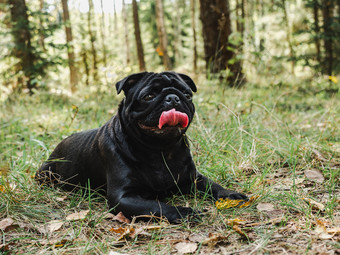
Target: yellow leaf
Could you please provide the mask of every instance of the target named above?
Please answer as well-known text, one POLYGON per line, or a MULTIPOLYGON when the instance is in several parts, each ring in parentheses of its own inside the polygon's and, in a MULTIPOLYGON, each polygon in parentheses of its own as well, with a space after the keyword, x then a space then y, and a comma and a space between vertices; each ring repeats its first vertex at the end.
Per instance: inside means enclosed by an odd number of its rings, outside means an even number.
POLYGON ((253 203, 258 197, 259 196, 252 196, 248 201, 244 200, 235 200, 227 198, 224 199, 222 198, 216 201, 215 204, 216 208, 220 210, 223 209, 227 209, 233 207, 237 207, 241 208, 246 207, 253 203))
POLYGON ((215 202, 216 208, 220 210, 223 209, 227 209, 232 207, 236 207, 240 205, 240 204, 245 201, 243 200, 234 200, 226 198, 227 199, 220 198, 219 200, 215 202))
POLYGON ((337 82, 338 84, 338 80, 336 76, 330 76, 327 78, 331 81, 336 84, 337 82))
POLYGON ((247 207, 255 202, 255 200, 259 198, 259 196, 251 196, 253 197, 249 197, 251 198, 246 202, 240 206, 240 208, 247 207))

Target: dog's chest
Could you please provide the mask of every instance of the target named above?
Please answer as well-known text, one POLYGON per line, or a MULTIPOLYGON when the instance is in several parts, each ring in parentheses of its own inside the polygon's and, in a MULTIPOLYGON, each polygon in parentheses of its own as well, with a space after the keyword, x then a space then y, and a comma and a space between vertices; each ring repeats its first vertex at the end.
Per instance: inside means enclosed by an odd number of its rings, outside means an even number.
POLYGON ((187 164, 183 160, 179 159, 167 159, 162 157, 161 159, 150 161, 144 166, 142 172, 143 177, 143 181, 147 185, 149 189, 161 194, 166 193, 177 192, 185 184, 190 181, 190 171, 187 164))

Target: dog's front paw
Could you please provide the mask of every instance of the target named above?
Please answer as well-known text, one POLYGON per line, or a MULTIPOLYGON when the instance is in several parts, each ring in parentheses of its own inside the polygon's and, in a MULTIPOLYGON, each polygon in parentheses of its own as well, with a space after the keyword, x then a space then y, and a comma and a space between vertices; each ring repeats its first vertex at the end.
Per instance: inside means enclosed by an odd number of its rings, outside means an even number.
POLYGON ((241 193, 236 192, 234 191, 228 190, 224 189, 226 190, 221 190, 218 192, 218 196, 217 199, 223 199, 227 198, 235 200, 243 200, 247 201, 249 200, 247 196, 241 193))
POLYGON ((200 217, 200 211, 195 210, 191 208, 187 207, 177 206, 179 207, 174 207, 174 211, 166 216, 169 222, 171 223, 178 224, 182 222, 183 220, 198 221, 199 221, 200 217))

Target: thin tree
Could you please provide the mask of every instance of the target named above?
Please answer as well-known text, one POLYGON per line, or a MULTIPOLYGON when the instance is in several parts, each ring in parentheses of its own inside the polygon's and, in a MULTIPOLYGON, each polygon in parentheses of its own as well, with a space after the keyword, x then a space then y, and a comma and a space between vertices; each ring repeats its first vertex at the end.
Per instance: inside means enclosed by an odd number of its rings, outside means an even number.
POLYGON ((321 64, 321 50, 320 37, 319 39, 320 34, 319 15, 319 5, 318 0, 313 0, 313 9, 314 25, 315 37, 314 37, 316 52, 316 58, 318 62, 318 64, 321 64))
POLYGON ((76 89, 76 86, 78 82, 78 76, 75 59, 74 48, 72 43, 73 39, 72 32, 71 24, 69 14, 68 5, 67 0, 62 0, 63 15, 63 19, 65 28, 67 47, 68 59, 68 64, 70 72, 70 80, 71 90, 73 93, 76 89))
POLYGON ((12 28, 11 32, 14 40, 14 47, 12 53, 19 61, 16 66, 17 71, 23 70, 24 75, 24 79, 19 78, 18 83, 22 82, 26 84, 26 86, 29 90, 31 95, 36 85, 33 81, 36 76, 34 69, 34 62, 36 58, 34 54, 34 50, 31 43, 31 35, 29 27, 29 23, 26 4, 25 0, 8 0, 10 7, 11 18, 12 24, 12 28))
POLYGON ((190 0, 191 14, 191 24, 193 36, 193 69, 194 73, 197 73, 197 57, 198 59, 197 52, 197 43, 196 26, 196 17, 195 19, 196 13, 196 0, 190 0))
POLYGON ((98 68, 97 53, 95 44, 96 38, 95 34, 92 29, 92 17, 93 9, 94 9, 92 0, 88 0, 89 7, 88 16, 88 20, 87 18, 88 24, 88 31, 90 38, 91 50, 93 63, 92 65, 93 77, 94 81, 98 81, 98 68))
POLYGON ((130 50, 129 41, 128 24, 128 20, 127 13, 126 9, 125 2, 126 1, 122 0, 122 11, 124 26, 125 45, 126 47, 126 64, 129 65, 130 63, 130 50))
POLYGON ((103 4, 103 0, 100 1, 101 5, 101 9, 102 13, 101 16, 100 31, 102 43, 103 57, 104 66, 106 67, 107 65, 107 53, 105 41, 106 37, 105 32, 105 16, 103 4))
POLYGON ((139 67, 140 71, 145 71, 146 69, 144 57, 144 53, 142 41, 140 33, 140 27, 138 13, 138 6, 136 0, 133 0, 132 2, 133 12, 134 28, 136 44, 138 59, 139 63, 139 67))
POLYGON ((242 70, 241 62, 237 59, 233 50, 231 50, 234 46, 229 41, 229 37, 232 31, 231 26, 229 5, 229 1, 223 0, 200 0, 200 16, 202 23, 202 28, 204 43, 204 49, 207 73, 219 74, 223 71, 227 69, 230 73, 227 78, 227 80, 230 86, 240 86, 244 81, 242 70))
POLYGON ((332 1, 327 0, 323 0, 322 3, 323 26, 324 34, 323 36, 324 40, 324 48, 326 55, 326 60, 324 64, 324 71, 327 75, 332 76, 333 72, 333 37, 334 37, 332 29, 333 14, 333 10, 334 6, 332 1))
POLYGON ((281 0, 282 8, 283 8, 284 18, 284 23, 286 27, 286 35, 287 41, 289 48, 289 54, 291 62, 291 73, 294 74, 295 62, 294 57, 295 59, 295 53, 294 51, 292 42, 291 37, 291 33, 289 24, 289 20, 287 11, 286 2, 285 0, 281 0))
POLYGON ((165 70, 170 70, 171 68, 171 64, 167 49, 168 45, 168 41, 167 36, 164 19, 164 12, 162 0, 156 0, 156 21, 158 34, 160 45, 159 44, 160 50, 159 52, 162 57, 165 70))
POLYGON ((44 27, 43 23, 42 14, 44 11, 44 0, 39 0, 39 7, 40 11, 39 20, 39 25, 40 29, 39 36, 39 43, 41 47, 44 52, 46 51, 45 42, 44 31, 44 27))

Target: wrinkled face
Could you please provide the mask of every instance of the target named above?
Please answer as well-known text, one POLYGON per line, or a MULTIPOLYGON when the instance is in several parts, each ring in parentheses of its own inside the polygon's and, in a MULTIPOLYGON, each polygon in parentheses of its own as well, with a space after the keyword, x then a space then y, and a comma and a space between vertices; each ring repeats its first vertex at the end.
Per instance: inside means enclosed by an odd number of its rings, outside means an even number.
MULTIPOLYGON (((134 131, 142 135, 167 139, 180 136, 185 132, 193 118, 194 112, 194 106, 192 102, 193 91, 196 91, 196 86, 189 77, 171 72, 166 72, 158 74, 150 73, 145 73, 136 79, 132 79, 130 83, 126 80, 124 84, 120 84, 125 93, 126 98, 123 102, 123 111, 121 113, 134 131), (129 84, 124 88, 126 82, 129 84)), ((119 83, 116 88, 119 90, 119 83)))

